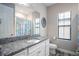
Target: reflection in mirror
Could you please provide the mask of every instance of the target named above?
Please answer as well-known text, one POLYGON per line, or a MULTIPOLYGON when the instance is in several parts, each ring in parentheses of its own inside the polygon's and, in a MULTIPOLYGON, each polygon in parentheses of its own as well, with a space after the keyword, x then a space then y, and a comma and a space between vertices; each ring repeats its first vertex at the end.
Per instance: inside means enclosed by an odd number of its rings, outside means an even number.
POLYGON ((40 14, 32 9, 28 7, 22 7, 22 5, 16 5, 16 9, 15 7, 16 11, 15 16, 15 30, 16 28, 15 33, 16 36, 29 35, 39 35, 41 33, 39 32, 40 26, 40 21, 39 17, 40 19, 40 14))
MULTIPOLYGON (((16 36, 26 35, 30 35, 30 30, 32 29, 31 26, 31 19, 27 18, 29 17, 22 18, 18 17, 16 13, 15 21, 16 27, 16 36)), ((19 16, 20 16, 20 15, 19 14, 19 16)), ((22 16, 23 16, 23 15, 22 14, 22 16)))
POLYGON ((35 11, 35 12, 32 13, 33 17, 33 28, 32 35, 40 35, 40 14, 39 13, 35 11))
POLYGON ((17 36, 33 35, 40 35, 40 13, 34 10, 32 6, 31 8, 30 4, 29 6, 25 6, 21 4, 14 4, 15 7, 11 7, 7 6, 7 3, 6 5, 2 4, 0 4, 0 38, 12 37, 17 36))

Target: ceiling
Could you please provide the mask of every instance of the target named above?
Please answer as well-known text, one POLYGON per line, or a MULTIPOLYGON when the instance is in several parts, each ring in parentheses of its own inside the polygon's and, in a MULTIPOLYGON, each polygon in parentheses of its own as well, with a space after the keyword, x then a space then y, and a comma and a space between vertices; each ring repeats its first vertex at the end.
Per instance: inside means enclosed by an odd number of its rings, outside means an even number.
POLYGON ((32 13, 33 11, 33 9, 28 6, 20 5, 21 4, 16 4, 15 9, 16 12, 19 12, 27 15, 32 13))
POLYGON ((47 7, 48 7, 52 5, 56 3, 41 3, 47 7))
MULTIPOLYGON (((35 4, 30 3, 32 4, 25 4, 27 5, 19 4, 15 4, 15 8, 16 6, 15 10, 19 12, 27 15, 27 14, 31 14, 34 10, 33 11, 33 6, 37 6, 37 4, 33 3, 35 4)), ((47 7, 51 6, 52 5, 56 3, 39 3, 47 7)))

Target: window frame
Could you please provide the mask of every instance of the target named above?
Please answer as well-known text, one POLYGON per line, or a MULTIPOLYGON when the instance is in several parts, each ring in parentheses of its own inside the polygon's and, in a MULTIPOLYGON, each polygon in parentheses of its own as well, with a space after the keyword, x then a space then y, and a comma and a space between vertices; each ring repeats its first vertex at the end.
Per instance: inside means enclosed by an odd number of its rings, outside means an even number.
MULTIPOLYGON (((59 19, 59 17, 58 18, 58 26, 57 24, 58 28, 58 39, 69 40, 71 40, 71 12, 69 10, 70 14, 70 18, 59 19), (64 38, 59 38, 59 27, 70 27, 70 39, 64 38), (63 21, 64 20, 70 20, 70 25, 59 25, 59 21, 63 21)), ((63 13, 65 13, 64 11, 63 13)), ((59 16, 59 14, 57 15, 59 16)), ((63 33, 64 33, 64 32, 63 31, 63 33)))
MULTIPOLYGON (((26 32, 26 27, 24 30, 25 32, 23 34, 23 29, 24 28, 19 29, 22 30, 22 32, 21 30, 19 35, 17 35, 17 30, 16 32, 17 28, 17 25, 16 27, 17 23, 17 19, 23 20, 23 22, 27 21, 28 19, 27 18, 25 19, 20 18, 16 16, 15 19, 15 35, 18 36, 31 35, 31 29, 32 31, 31 24, 29 21, 27 25, 31 26, 27 28, 31 28, 30 32, 27 31, 26 32), (25 33, 27 32, 27 34, 25 33)), ((26 25, 25 23, 24 25, 26 25)), ((23 27, 23 26, 22 25, 22 27, 23 27)))
POLYGON ((33 28, 33 35, 41 35, 40 34, 40 18, 35 18, 34 21, 34 22, 33 26, 34 24, 33 28), (34 30, 38 29, 39 29, 39 33, 37 34, 38 33, 34 31, 34 30), (39 23, 36 23, 35 20, 38 19, 39 19, 39 23), (39 26, 35 26, 38 25, 39 25, 39 26))

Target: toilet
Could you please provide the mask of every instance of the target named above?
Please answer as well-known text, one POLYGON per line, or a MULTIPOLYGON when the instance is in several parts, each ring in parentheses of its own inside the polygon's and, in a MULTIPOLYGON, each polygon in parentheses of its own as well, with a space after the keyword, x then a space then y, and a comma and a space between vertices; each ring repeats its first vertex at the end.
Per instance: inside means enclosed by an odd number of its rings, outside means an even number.
POLYGON ((55 55, 56 53, 57 45, 52 43, 50 43, 49 46, 49 50, 50 54, 55 55))

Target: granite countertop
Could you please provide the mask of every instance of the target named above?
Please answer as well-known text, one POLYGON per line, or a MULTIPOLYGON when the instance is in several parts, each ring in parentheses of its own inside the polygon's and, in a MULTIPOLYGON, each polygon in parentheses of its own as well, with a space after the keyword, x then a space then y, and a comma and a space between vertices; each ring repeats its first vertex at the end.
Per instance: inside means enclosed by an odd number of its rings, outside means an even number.
POLYGON ((0 51, 2 51, 2 55, 6 55, 5 56, 9 55, 13 55, 20 52, 21 51, 25 50, 25 49, 35 45, 47 39, 48 38, 42 37, 33 37, 35 38, 30 38, 28 41, 27 39, 15 41, 16 42, 11 42, 6 44, 0 45, 2 50, 0 51))

